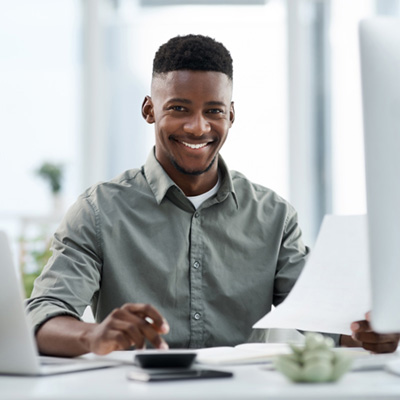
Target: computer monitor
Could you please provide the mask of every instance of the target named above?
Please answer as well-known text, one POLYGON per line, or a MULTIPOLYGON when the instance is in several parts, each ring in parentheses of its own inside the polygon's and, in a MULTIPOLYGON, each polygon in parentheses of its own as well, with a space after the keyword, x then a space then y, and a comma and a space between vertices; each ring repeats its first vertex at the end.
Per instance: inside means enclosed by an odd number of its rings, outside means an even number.
POLYGON ((367 201, 369 252, 371 275, 372 303, 371 321, 373 329, 380 333, 400 332, 400 19, 388 18, 372 18, 361 21, 359 28, 361 65, 365 153, 367 201))

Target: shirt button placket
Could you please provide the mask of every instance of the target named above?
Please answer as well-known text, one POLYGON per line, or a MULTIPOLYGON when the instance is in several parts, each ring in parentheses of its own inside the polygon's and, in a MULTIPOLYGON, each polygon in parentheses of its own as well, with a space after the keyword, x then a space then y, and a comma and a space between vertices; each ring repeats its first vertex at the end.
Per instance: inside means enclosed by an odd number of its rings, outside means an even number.
POLYGON ((191 241, 190 239, 191 246, 190 250, 191 258, 190 285, 191 283, 191 332, 190 347, 204 347, 203 338, 204 321, 203 312, 202 274, 202 262, 203 248, 201 226, 201 214, 199 211, 195 211, 192 215, 191 236, 191 241))

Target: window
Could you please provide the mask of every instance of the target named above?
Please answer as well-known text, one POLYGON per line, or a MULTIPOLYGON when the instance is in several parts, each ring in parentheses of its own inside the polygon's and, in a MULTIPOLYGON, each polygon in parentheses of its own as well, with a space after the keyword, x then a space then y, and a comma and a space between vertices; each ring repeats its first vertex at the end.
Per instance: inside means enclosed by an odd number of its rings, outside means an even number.
POLYGON ((0 154, 0 166, 2 187, 0 209, 3 224, 3 217, 18 214, 40 215, 46 213, 52 208, 51 199, 43 182, 34 173, 44 161, 65 164, 66 174, 64 193, 68 199, 77 196, 79 148, 79 37, 80 23, 78 1, 62 0, 56 2, 49 0, 16 0, 11 2, 1 2, 0 7, 0 106, 1 113, 0 124, 1 139, 0 154))
POLYGON ((76 197, 81 189, 79 183, 80 138, 79 105, 80 101, 79 78, 80 65, 79 54, 80 13, 79 2, 75 0, 37 0, 33 2, 28 0, 16 0, 0 3, 0 173, 1 178, 0 229, 8 231, 15 247, 18 239, 29 239, 30 247, 17 252, 21 262, 25 264, 25 251, 44 251, 37 239, 42 236, 49 226, 58 222, 59 215, 55 217, 53 199, 46 183, 37 176, 36 172, 45 161, 65 165, 65 178, 63 182, 64 205, 61 211, 76 197))

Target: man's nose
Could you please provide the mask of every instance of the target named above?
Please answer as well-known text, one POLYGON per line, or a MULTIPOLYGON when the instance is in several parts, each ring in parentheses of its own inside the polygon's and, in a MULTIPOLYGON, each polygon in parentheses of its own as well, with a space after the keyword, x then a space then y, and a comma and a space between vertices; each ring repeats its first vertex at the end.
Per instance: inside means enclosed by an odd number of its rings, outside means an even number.
POLYGON ((199 136, 204 134, 210 132, 211 128, 211 127, 209 123, 202 113, 195 113, 188 117, 188 118, 184 125, 184 131, 188 133, 190 133, 194 135, 199 135, 199 136))

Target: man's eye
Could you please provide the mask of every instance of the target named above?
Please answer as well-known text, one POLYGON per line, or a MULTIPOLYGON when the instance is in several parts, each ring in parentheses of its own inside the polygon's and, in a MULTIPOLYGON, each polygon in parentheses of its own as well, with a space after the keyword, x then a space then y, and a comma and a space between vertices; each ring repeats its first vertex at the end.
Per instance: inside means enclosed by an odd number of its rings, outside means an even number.
POLYGON ((186 109, 182 106, 172 106, 171 105, 170 110, 177 111, 183 111, 186 109))
POLYGON ((219 114, 223 113, 223 110, 219 109, 212 109, 208 110, 208 113, 215 114, 219 114))

